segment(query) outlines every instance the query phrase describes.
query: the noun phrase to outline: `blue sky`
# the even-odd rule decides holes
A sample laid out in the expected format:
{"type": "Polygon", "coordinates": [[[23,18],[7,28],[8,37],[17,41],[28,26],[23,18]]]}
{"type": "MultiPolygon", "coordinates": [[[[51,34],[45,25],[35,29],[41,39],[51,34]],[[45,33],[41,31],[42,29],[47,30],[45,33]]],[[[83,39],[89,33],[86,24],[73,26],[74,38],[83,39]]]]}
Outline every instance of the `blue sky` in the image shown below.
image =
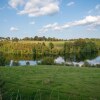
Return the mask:
{"type": "Polygon", "coordinates": [[[0,0],[0,37],[20,37],[18,38],[28,37],[41,36],[52,37],[68,39],[75,38],[100,38],[100,0],[0,0]]]}

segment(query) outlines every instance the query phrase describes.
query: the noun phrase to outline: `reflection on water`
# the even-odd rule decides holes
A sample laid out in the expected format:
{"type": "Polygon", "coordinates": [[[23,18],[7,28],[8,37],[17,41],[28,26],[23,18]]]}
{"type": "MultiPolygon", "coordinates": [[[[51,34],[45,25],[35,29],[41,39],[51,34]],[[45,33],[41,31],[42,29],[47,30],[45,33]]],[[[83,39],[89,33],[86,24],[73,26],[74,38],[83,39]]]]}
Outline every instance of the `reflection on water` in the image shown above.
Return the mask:
{"type": "Polygon", "coordinates": [[[96,58],[91,60],[87,60],[89,63],[93,65],[100,64],[100,56],[96,57],[96,58]]]}
{"type": "Polygon", "coordinates": [[[60,57],[57,57],[54,61],[54,63],[59,64],[65,63],[65,62],[64,58],[59,56],[60,57]]]}
{"type": "MultiPolygon", "coordinates": [[[[18,61],[19,65],[18,66],[27,66],[25,65],[29,66],[36,65],[40,63],[41,63],[41,61],[37,61],[29,60],[20,60],[18,61]]],[[[11,66],[15,66],[17,65],[13,65],[14,61],[15,63],[16,61],[11,60],[9,65],[11,66]]]]}
{"type": "Polygon", "coordinates": [[[37,63],[38,62],[34,61],[29,60],[31,61],[26,60],[28,61],[22,60],[20,60],[19,63],[21,65],[27,65],[28,62],[28,65],[37,65],[37,63]]]}
{"type": "MultiPolygon", "coordinates": [[[[92,65],[100,64],[100,56],[97,57],[91,60],[87,59],[86,61],[92,65]]],[[[71,61],[67,61],[66,60],[67,64],[72,64],[81,66],[85,63],[83,61],[75,62],[76,61],[69,62],[71,61]]],[[[54,60],[56,62],[54,63],[60,64],[64,63],[64,58],[63,57],[59,57],[54,60]]]]}
{"type": "Polygon", "coordinates": [[[91,59],[95,59],[98,55],[98,53],[94,52],[93,53],[87,52],[83,53],[85,54],[78,53],[80,54],[74,53],[76,54],[72,53],[66,55],[66,59],[67,61],[71,61],[74,62],[72,61],[77,62],[84,61],[88,59],[91,60],[91,59]]]}
{"type": "MultiPolygon", "coordinates": [[[[55,60],[54,58],[54,62],[57,64],[61,64],[66,63],[70,65],[71,64],[75,65],[79,65],[80,67],[85,63],[83,61],[77,62],[71,62],[67,61],[65,62],[63,57],[59,57],[61,56],[57,57],[55,60]]],[[[41,61],[25,60],[20,60],[18,61],[19,65],[23,66],[28,65],[37,65],[37,63],[41,63],[41,61]]],[[[92,65],[100,64],[100,56],[96,57],[95,59],[89,60],[85,60],[92,65]]],[[[15,61],[11,60],[10,62],[10,66],[13,66],[13,62],[15,61]]]]}
{"type": "MultiPolygon", "coordinates": [[[[100,64],[100,55],[99,57],[97,53],[95,53],[89,54],[89,53],[85,55],[73,54],[67,54],[66,59],[67,62],[74,62],[72,63],[77,64],[77,62],[81,64],[84,63],[82,62],[86,60],[91,64],[95,64],[93,65],[98,64],[100,64]]],[[[33,60],[33,55],[32,54],[26,55],[27,54],[21,55],[7,54],[5,54],[5,56],[8,62],[9,61],[11,65],[12,59],[13,61],[17,61],[22,65],[24,65],[27,61],[31,64],[29,65],[33,65],[37,63],[38,62],[32,62],[33,60]]],[[[46,56],[45,57],[49,57],[47,56],[52,57],[53,57],[55,62],[63,62],[63,64],[65,60],[63,56],[64,55],[58,56],[60,57],[50,55],[46,56]]],[[[40,55],[38,55],[36,59],[36,61],[42,60],[42,58],[43,60],[44,56],[40,55]]]]}
{"type": "MultiPolygon", "coordinates": [[[[76,61],[74,62],[79,61],[77,62],[82,61],[89,59],[90,60],[95,58],[99,55],[96,53],[87,53],[83,55],[79,54],[68,53],[70,54],[66,54],[66,60],[69,61],[67,60],[72,61],[76,61]]],[[[34,58],[32,54],[25,54],[21,55],[15,54],[5,54],[6,59],[9,60],[18,60],[16,61],[23,60],[33,60],[33,58],[34,58]]],[[[44,57],[53,57],[55,60],[58,56],[62,56],[62,57],[65,55],[56,55],[56,56],[51,54],[50,56],[50,54],[46,56],[47,55],[43,56],[42,54],[37,54],[36,56],[36,60],[39,60],[40,58],[40,60],[44,57]]]]}
{"type": "Polygon", "coordinates": [[[33,56],[31,54],[27,55],[26,54],[22,55],[18,55],[10,54],[5,54],[6,59],[9,60],[18,60],[16,61],[23,60],[33,60],[33,56]]]}

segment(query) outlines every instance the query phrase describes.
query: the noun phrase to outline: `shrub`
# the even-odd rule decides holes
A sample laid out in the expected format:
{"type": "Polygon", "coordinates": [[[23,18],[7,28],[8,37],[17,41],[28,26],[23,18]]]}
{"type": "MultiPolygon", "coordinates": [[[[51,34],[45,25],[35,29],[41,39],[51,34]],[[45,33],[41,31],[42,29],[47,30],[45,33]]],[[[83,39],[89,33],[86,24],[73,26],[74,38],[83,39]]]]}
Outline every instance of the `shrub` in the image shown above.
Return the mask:
{"type": "Polygon", "coordinates": [[[100,64],[96,64],[96,67],[100,68],[100,64]]]}
{"type": "Polygon", "coordinates": [[[26,65],[30,65],[30,61],[29,63],[27,60],[26,65]]]}
{"type": "Polygon", "coordinates": [[[86,60],[83,65],[83,67],[91,67],[91,63],[90,65],[86,60]]]}
{"type": "Polygon", "coordinates": [[[19,66],[21,64],[17,61],[13,61],[12,65],[15,66],[19,66]]]}
{"type": "Polygon", "coordinates": [[[65,65],[68,66],[75,66],[73,65],[75,64],[71,63],[66,62],[65,65]]]}
{"type": "Polygon", "coordinates": [[[77,67],[79,67],[79,64],[74,65],[77,67]]]}
{"type": "Polygon", "coordinates": [[[43,57],[41,64],[46,65],[53,65],[54,63],[54,59],[51,57],[45,57],[44,59],[43,57]]]}
{"type": "Polygon", "coordinates": [[[0,66],[5,66],[6,64],[6,58],[5,58],[3,53],[1,51],[0,53],[0,66]]]}
{"type": "Polygon", "coordinates": [[[51,41],[49,44],[50,49],[53,49],[54,47],[54,45],[51,41]]]}

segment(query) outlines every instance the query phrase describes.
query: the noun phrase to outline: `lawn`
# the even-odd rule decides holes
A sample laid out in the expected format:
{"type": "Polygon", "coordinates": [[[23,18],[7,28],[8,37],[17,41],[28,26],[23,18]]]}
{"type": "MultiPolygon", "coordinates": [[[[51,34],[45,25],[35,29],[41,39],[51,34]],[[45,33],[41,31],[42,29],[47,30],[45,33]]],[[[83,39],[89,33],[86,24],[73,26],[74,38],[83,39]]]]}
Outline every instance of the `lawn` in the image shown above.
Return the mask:
{"type": "Polygon", "coordinates": [[[37,66],[31,67],[27,66],[23,67],[0,67],[0,73],[2,77],[2,79],[6,82],[5,87],[5,91],[7,91],[3,94],[4,100],[100,100],[100,69],[98,68],[80,68],[76,67],[58,66],[39,65],[37,66]]]}

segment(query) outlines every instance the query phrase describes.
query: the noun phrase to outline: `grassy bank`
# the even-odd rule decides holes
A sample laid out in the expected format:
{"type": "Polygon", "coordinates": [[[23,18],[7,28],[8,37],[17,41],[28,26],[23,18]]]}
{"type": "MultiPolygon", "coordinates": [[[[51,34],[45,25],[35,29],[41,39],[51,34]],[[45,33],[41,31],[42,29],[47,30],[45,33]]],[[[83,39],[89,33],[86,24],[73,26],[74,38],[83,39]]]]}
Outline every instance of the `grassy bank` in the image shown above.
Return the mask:
{"type": "Polygon", "coordinates": [[[98,68],[81,68],[58,66],[46,66],[38,65],[40,66],[30,67],[8,67],[1,67],[0,69],[0,73],[2,77],[6,83],[5,85],[5,89],[4,100],[10,100],[12,97],[12,100],[100,100],[100,69],[98,68]]]}

